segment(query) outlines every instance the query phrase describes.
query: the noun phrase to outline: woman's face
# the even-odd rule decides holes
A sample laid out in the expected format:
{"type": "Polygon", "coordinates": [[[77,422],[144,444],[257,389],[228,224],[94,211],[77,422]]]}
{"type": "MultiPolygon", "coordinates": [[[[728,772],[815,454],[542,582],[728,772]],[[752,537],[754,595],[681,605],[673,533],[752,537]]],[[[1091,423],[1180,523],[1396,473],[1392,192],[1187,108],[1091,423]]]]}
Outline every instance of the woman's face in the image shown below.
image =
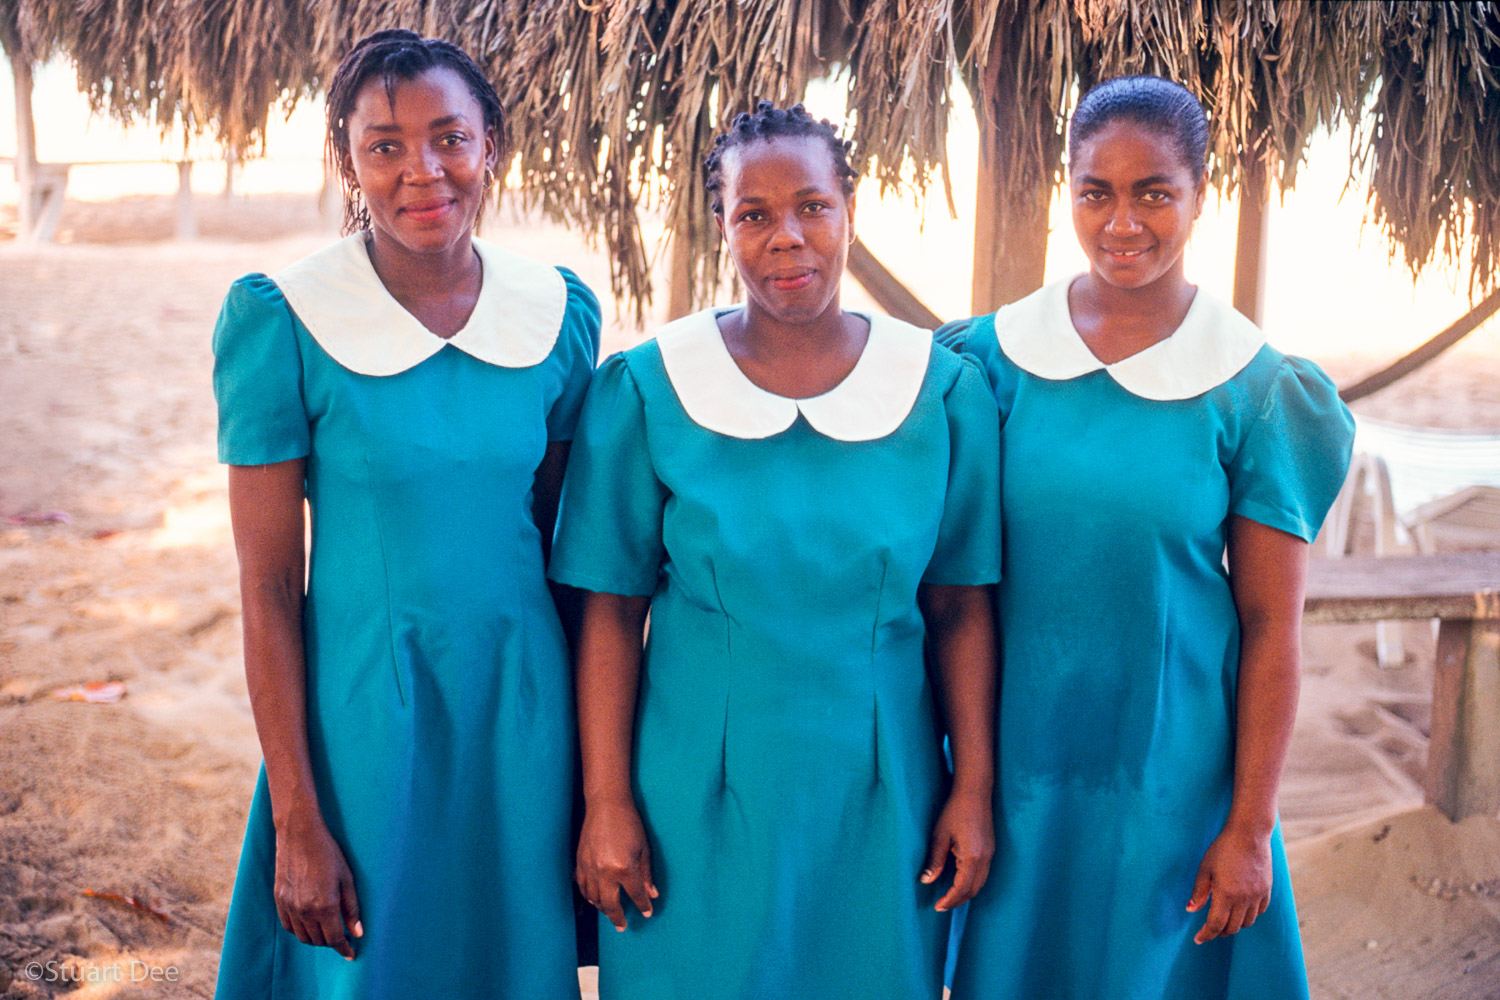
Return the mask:
{"type": "Polygon", "coordinates": [[[1075,150],[1070,176],[1073,221],[1079,241],[1090,260],[1093,273],[1111,286],[1130,289],[1147,287],[1164,276],[1181,273],[1183,253],[1194,222],[1202,208],[1205,192],[1203,181],[1183,161],[1171,137],[1131,121],[1117,120],[1106,125],[1075,150]]]}
{"type": "Polygon", "coordinates": [[[376,236],[387,238],[416,253],[445,250],[472,231],[487,189],[486,172],[494,168],[498,155],[497,136],[484,126],[482,109],[459,74],[448,67],[437,67],[410,79],[397,81],[390,97],[381,78],[369,78],[359,92],[348,121],[350,148],[343,167],[361,189],[376,236]]]}
{"type": "Polygon", "coordinates": [[[838,308],[838,294],[849,244],[854,240],[853,220],[854,198],[845,194],[825,140],[819,137],[795,136],[753,141],[730,149],[722,158],[722,211],[717,220],[751,303],[782,322],[805,323],[838,308]]]}

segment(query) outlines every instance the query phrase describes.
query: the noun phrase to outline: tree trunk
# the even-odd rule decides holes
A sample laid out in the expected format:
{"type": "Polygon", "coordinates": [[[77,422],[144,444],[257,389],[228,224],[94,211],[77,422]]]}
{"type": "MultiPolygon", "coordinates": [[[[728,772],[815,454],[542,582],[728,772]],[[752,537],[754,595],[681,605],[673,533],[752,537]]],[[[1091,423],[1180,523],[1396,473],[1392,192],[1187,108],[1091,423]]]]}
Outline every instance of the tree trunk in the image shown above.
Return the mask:
{"type": "Polygon", "coordinates": [[[188,241],[196,239],[198,234],[197,220],[191,185],[192,160],[178,161],[178,188],[175,201],[176,209],[175,236],[177,240],[188,241]]]}
{"type": "Polygon", "coordinates": [[[1051,185],[1045,181],[1027,190],[1018,190],[1004,161],[1001,140],[1009,131],[1025,126],[1012,99],[995,99],[995,95],[1014,94],[1016,82],[1005,78],[1013,72],[1013,60],[997,55],[976,99],[979,128],[979,139],[971,309],[976,315],[991,312],[1042,287],[1048,238],[1051,185]]]}
{"type": "Polygon", "coordinates": [[[11,64],[14,80],[16,116],[17,150],[15,162],[15,174],[19,191],[18,204],[19,238],[21,242],[32,242],[40,210],[40,202],[36,179],[36,145],[32,101],[33,82],[32,67],[25,58],[12,55],[11,64]]]}
{"type": "Polygon", "coordinates": [[[1248,169],[1240,187],[1233,289],[1233,306],[1258,326],[1263,326],[1269,190],[1269,176],[1264,164],[1258,162],[1248,169]]]}

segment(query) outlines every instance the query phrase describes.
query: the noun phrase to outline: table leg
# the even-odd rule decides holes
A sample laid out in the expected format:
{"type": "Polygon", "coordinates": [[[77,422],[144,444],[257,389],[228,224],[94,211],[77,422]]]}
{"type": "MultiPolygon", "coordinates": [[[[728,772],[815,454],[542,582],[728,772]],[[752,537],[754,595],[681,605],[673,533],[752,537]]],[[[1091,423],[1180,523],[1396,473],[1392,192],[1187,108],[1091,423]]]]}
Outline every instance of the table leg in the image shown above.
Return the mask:
{"type": "Polygon", "coordinates": [[[1500,811],[1500,620],[1444,619],[1439,627],[1429,752],[1427,800],[1455,821],[1474,815],[1494,815],[1500,811]]]}

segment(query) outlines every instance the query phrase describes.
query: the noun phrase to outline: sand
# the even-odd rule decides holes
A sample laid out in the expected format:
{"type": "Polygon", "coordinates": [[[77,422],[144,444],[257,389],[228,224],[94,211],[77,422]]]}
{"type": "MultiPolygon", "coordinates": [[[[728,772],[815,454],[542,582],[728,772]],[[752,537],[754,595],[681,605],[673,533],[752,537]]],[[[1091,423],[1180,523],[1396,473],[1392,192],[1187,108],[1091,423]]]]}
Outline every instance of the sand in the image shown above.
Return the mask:
{"type": "MultiPolygon", "coordinates": [[[[211,996],[221,930],[259,754],[240,667],[236,569],[220,467],[215,464],[208,336],[223,292],[234,276],[287,264],[330,238],[307,195],[200,201],[202,239],[189,245],[170,242],[170,199],[140,198],[66,207],[61,228],[67,244],[36,249],[0,245],[0,997],[171,998],[211,996]],[[56,701],[53,691],[88,681],[123,681],[127,694],[114,705],[56,701]],[[134,898],[156,914],[84,890],[134,898]]],[[[1481,818],[1454,825],[1420,806],[1429,712],[1433,639],[1425,623],[1406,626],[1409,662],[1394,671],[1376,666],[1370,626],[1321,626],[1308,629],[1303,701],[1281,800],[1316,998],[1500,998],[1500,822],[1481,818]]],[[[1359,408],[1376,416],[1448,426],[1500,428],[1500,336],[1486,335],[1359,408]]],[[[606,261],[560,229],[500,214],[486,234],[533,256],[567,262],[597,289],[608,289],[606,261]]],[[[1384,358],[1352,355],[1318,358],[1342,380],[1376,367],[1384,358]]],[[[642,335],[606,305],[608,348],[627,346],[642,335]]]]}

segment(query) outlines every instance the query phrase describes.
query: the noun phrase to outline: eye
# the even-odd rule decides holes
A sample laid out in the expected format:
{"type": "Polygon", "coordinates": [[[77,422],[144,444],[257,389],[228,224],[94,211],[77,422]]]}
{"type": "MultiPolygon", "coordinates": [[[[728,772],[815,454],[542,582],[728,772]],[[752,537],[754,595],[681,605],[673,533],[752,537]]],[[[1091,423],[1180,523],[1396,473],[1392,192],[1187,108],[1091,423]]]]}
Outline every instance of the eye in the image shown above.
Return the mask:
{"type": "Polygon", "coordinates": [[[1170,195],[1166,192],[1157,190],[1155,191],[1148,191],[1142,194],[1139,199],[1143,204],[1150,205],[1161,205],[1170,200],[1170,195]]]}
{"type": "Polygon", "coordinates": [[[387,140],[381,140],[371,145],[370,151],[378,155],[384,155],[395,151],[397,147],[395,143],[387,140]]]}
{"type": "Polygon", "coordinates": [[[450,133],[443,136],[439,139],[439,144],[451,148],[460,146],[467,142],[467,136],[462,133],[450,133]]]}
{"type": "Polygon", "coordinates": [[[758,222],[764,220],[764,213],[758,210],[749,210],[738,215],[738,221],[743,222],[758,222]]]}
{"type": "Polygon", "coordinates": [[[1081,199],[1086,202],[1092,202],[1096,203],[1106,200],[1108,196],[1107,193],[1099,189],[1088,189],[1081,193],[1081,199]]]}
{"type": "Polygon", "coordinates": [[[821,214],[827,211],[829,207],[826,203],[818,202],[809,202],[803,206],[803,210],[804,214],[812,215],[821,214]]]}

